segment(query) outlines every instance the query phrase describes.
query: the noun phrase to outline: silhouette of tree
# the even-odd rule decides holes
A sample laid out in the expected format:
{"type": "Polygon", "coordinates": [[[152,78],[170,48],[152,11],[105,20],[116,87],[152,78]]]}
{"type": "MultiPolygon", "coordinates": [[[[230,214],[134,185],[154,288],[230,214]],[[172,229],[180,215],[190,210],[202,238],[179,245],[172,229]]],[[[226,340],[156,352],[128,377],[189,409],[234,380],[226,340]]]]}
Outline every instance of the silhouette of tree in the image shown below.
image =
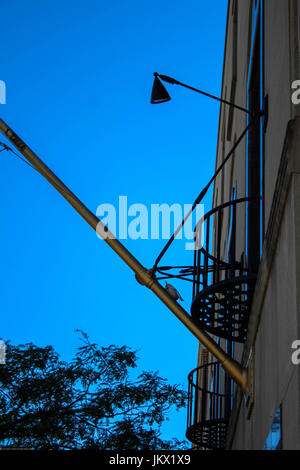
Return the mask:
{"type": "Polygon", "coordinates": [[[168,417],[168,413],[171,407],[179,409],[185,406],[186,394],[178,385],[171,385],[156,372],[142,372],[134,381],[130,376],[131,369],[136,368],[137,354],[126,346],[118,347],[114,345],[103,347],[91,343],[86,333],[81,332],[82,345],[77,350],[73,359],[69,362],[62,361],[52,346],[38,347],[31,343],[23,345],[13,346],[8,342],[6,346],[6,364],[0,366],[0,443],[2,447],[18,447],[34,449],[73,449],[142,450],[175,449],[186,448],[186,442],[181,442],[176,439],[166,440],[161,439],[161,425],[168,417]]]}

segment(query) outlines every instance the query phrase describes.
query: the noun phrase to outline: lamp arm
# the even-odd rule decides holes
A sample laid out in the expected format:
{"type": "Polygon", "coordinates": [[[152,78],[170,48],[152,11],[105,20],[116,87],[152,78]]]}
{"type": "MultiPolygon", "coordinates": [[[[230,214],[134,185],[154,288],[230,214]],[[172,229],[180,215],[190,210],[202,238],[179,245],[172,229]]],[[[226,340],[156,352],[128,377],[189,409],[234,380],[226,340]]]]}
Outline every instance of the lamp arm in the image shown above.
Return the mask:
{"type": "Polygon", "coordinates": [[[171,77],[165,75],[161,75],[155,72],[154,75],[157,76],[164,81],[171,84],[175,84],[179,85],[196,92],[211,98],[220,102],[228,105],[246,113],[251,116],[253,116],[251,112],[245,108],[223,99],[198,89],[183,83],[171,77]]]}
{"type": "Polygon", "coordinates": [[[149,288],[210,352],[219,361],[226,372],[246,394],[248,385],[248,369],[243,367],[236,361],[225,353],[221,347],[206,333],[200,328],[198,324],[170,295],[166,289],[159,284],[152,272],[144,267],[139,262],[115,237],[109,230],[69,189],[15,133],[1,118],[0,121],[0,130],[7,138],[36,170],[68,201],[79,214],[105,241],[115,252],[134,272],[139,283],[149,288]]]}

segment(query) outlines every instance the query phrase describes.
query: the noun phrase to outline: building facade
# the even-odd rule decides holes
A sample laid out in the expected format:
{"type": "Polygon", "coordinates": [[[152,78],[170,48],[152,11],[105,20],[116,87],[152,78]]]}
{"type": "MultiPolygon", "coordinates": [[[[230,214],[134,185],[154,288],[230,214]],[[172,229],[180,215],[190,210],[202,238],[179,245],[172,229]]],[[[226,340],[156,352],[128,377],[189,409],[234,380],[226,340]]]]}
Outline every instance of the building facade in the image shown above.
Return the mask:
{"type": "Polygon", "coordinates": [[[228,8],[222,84],[222,98],[248,109],[249,114],[223,103],[220,108],[216,169],[220,166],[232,148],[238,145],[215,180],[212,209],[197,226],[196,241],[201,248],[195,251],[192,314],[200,323],[203,329],[211,334],[229,355],[249,368],[251,379],[249,392],[246,397],[203,347],[199,348],[198,367],[189,375],[189,398],[187,436],[196,448],[220,449],[300,449],[300,367],[295,360],[295,349],[300,338],[300,95],[300,56],[300,0],[228,0],[228,8]],[[248,125],[247,135],[238,142],[248,125]]]}

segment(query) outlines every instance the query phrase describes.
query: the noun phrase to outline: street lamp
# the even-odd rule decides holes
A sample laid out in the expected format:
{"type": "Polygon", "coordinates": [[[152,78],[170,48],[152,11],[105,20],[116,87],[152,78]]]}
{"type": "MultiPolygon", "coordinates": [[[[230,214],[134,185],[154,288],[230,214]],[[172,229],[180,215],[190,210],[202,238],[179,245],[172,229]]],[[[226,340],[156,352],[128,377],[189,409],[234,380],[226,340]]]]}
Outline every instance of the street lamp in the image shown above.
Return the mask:
{"type": "Polygon", "coordinates": [[[171,100],[171,97],[162,83],[159,79],[157,73],[154,73],[154,77],[155,76],[152,90],[151,99],[151,104],[162,103],[171,100]]]}
{"type": "Polygon", "coordinates": [[[154,72],[154,80],[152,89],[151,100],[151,104],[163,103],[172,99],[164,86],[161,81],[162,80],[168,83],[173,84],[179,85],[186,88],[216,100],[220,102],[231,106],[244,112],[253,117],[252,113],[248,110],[244,108],[226,100],[220,98],[208,93],[181,82],[171,77],[154,72]]]}

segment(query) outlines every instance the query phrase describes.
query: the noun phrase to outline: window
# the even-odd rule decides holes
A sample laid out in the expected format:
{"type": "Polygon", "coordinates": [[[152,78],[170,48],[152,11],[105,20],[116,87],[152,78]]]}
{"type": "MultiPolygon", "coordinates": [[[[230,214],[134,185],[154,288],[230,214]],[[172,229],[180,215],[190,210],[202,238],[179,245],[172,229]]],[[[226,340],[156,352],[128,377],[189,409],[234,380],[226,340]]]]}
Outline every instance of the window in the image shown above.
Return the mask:
{"type": "MultiPolygon", "coordinates": [[[[253,29],[248,79],[248,108],[254,115],[258,114],[262,106],[263,85],[262,80],[262,36],[261,25],[262,21],[259,12],[260,1],[253,5],[253,29]]],[[[247,145],[247,176],[246,180],[247,188],[247,196],[251,198],[258,198],[262,195],[263,185],[263,175],[262,128],[261,120],[256,120],[248,132],[247,145]]],[[[260,260],[261,244],[261,218],[262,210],[260,200],[248,202],[247,242],[247,258],[248,269],[253,273],[257,272],[260,260]]]]}
{"type": "Polygon", "coordinates": [[[281,450],[282,448],[282,435],[281,414],[281,407],[279,407],[275,416],[268,436],[264,446],[264,450],[281,450]]]}

